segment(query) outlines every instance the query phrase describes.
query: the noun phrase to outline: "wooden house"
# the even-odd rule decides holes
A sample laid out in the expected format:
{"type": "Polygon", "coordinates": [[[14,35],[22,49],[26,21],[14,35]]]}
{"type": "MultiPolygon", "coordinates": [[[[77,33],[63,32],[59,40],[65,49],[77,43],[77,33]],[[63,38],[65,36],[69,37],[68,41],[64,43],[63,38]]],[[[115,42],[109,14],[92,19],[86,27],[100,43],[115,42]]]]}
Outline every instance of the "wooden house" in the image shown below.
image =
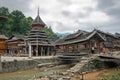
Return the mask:
{"type": "MultiPolygon", "coordinates": [[[[84,30],[79,30],[75,33],[71,34],[67,36],[62,39],[57,40],[56,42],[56,46],[59,50],[57,51],[63,51],[59,53],[66,54],[70,55],[69,54],[85,53],[91,53],[91,48],[94,47],[95,51],[95,53],[99,53],[103,52],[103,49],[108,49],[106,50],[112,51],[113,47],[114,47],[113,45],[113,41],[116,37],[114,35],[107,33],[104,32],[96,29],[95,28],[92,32],[82,31],[84,30]]],[[[108,54],[108,51],[107,52],[108,54]]]]}
{"type": "Polygon", "coordinates": [[[113,43],[114,43],[114,50],[116,51],[120,51],[120,33],[115,33],[116,38],[117,37],[113,43]]]}
{"type": "Polygon", "coordinates": [[[0,35],[0,54],[2,54],[6,52],[7,48],[7,40],[6,42],[7,38],[5,35],[0,35]]]}
{"type": "Polygon", "coordinates": [[[4,20],[8,18],[4,16],[0,16],[0,20],[4,20]]]}
{"type": "Polygon", "coordinates": [[[14,56],[19,55],[24,53],[23,46],[20,46],[20,44],[24,43],[24,39],[25,39],[23,35],[14,35],[16,34],[12,35],[7,41],[8,41],[8,52],[12,55],[16,55],[14,56]]]}

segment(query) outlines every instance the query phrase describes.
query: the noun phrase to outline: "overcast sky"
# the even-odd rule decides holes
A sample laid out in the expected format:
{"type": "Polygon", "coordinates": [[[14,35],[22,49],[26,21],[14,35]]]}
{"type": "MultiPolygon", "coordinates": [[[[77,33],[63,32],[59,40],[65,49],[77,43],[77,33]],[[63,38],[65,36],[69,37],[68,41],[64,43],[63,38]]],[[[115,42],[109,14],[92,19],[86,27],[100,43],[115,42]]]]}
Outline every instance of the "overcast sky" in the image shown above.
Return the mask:
{"type": "Polygon", "coordinates": [[[54,32],[64,33],[65,32],[69,32],[73,33],[73,32],[78,30],[79,29],[90,31],[91,31],[95,28],[96,28],[103,31],[113,33],[117,32],[120,33],[120,0],[0,0],[0,7],[5,6],[3,7],[8,7],[10,11],[15,10],[19,10],[23,12],[27,17],[30,16],[34,19],[35,18],[37,14],[37,9],[39,5],[40,11],[40,15],[42,20],[49,26],[51,26],[54,32]]]}

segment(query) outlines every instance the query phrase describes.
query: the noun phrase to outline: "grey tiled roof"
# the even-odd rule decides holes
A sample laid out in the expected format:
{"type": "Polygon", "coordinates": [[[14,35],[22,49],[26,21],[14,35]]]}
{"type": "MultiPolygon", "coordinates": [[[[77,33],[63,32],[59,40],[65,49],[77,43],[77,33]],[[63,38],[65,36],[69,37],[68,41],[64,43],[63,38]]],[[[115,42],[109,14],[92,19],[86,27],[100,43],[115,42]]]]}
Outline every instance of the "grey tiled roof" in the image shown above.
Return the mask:
{"type": "Polygon", "coordinates": [[[31,23],[34,24],[40,24],[45,25],[45,24],[42,20],[38,14],[37,16],[33,22],[31,23]]]}
{"type": "Polygon", "coordinates": [[[0,39],[9,39],[4,35],[0,35],[0,39]]]}
{"type": "Polygon", "coordinates": [[[23,35],[21,35],[15,34],[11,36],[8,40],[9,41],[21,40],[25,40],[25,36],[23,35]]]}
{"type": "Polygon", "coordinates": [[[104,32],[96,29],[95,29],[91,32],[82,32],[82,30],[77,32],[78,33],[71,34],[67,36],[62,39],[57,40],[56,43],[58,45],[66,44],[70,44],[74,43],[81,42],[88,40],[94,36],[95,35],[99,36],[100,39],[104,41],[106,41],[106,37],[103,35],[106,35],[112,37],[116,37],[114,35],[107,33],[104,32]]]}
{"type": "Polygon", "coordinates": [[[76,38],[76,37],[84,35],[89,33],[89,32],[81,30],[78,30],[77,32],[69,35],[64,38],[69,40],[70,39],[76,38]]]}
{"type": "Polygon", "coordinates": [[[119,38],[120,38],[120,33],[115,33],[115,36],[119,38]]]}
{"type": "Polygon", "coordinates": [[[6,19],[8,18],[4,16],[0,16],[0,20],[6,19]]]}

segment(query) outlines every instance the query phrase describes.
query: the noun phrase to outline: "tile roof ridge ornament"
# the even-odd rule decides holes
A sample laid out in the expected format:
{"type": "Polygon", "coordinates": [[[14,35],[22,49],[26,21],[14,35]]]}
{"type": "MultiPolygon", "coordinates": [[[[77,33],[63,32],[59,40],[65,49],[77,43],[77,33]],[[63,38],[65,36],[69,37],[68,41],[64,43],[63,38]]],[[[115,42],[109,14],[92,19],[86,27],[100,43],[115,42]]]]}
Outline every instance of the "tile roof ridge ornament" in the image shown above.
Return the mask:
{"type": "Polygon", "coordinates": [[[38,5],[38,10],[37,14],[39,17],[39,7],[38,5]]]}
{"type": "Polygon", "coordinates": [[[39,8],[38,6],[37,15],[35,19],[34,19],[32,23],[32,27],[42,27],[42,29],[45,25],[45,23],[44,23],[39,15],[39,8]]]}

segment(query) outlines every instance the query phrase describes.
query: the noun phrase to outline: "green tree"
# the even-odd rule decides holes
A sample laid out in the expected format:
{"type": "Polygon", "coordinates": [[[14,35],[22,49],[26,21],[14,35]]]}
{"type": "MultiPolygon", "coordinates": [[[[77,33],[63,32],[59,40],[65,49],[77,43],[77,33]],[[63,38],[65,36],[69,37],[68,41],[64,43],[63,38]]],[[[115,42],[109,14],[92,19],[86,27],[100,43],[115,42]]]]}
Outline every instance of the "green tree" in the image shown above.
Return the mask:
{"type": "Polygon", "coordinates": [[[50,25],[49,27],[47,26],[46,25],[44,29],[49,38],[59,38],[57,36],[53,31],[50,25]]]}
{"type": "Polygon", "coordinates": [[[0,10],[0,16],[6,16],[7,18],[7,20],[2,20],[0,23],[0,34],[5,34],[7,36],[11,36],[13,34],[21,34],[25,35],[29,32],[31,28],[31,24],[33,20],[31,17],[27,17],[27,19],[22,12],[18,10],[15,10],[10,13],[9,14],[9,9],[4,7],[1,7],[0,10]]]}
{"type": "MultiPolygon", "coordinates": [[[[0,34],[5,34],[6,36],[10,36],[14,34],[20,34],[24,35],[28,34],[28,33],[31,29],[31,24],[33,20],[31,17],[27,17],[27,19],[25,16],[21,11],[17,10],[15,10],[10,13],[9,14],[9,9],[4,7],[1,7],[0,10],[0,16],[3,15],[1,16],[5,16],[9,18],[5,21],[1,21],[0,24],[0,34]]],[[[57,36],[53,31],[50,25],[49,28],[47,25],[44,29],[47,34],[49,38],[59,38],[57,36]]]]}
{"type": "MultiPolygon", "coordinates": [[[[3,20],[1,21],[0,22],[0,34],[6,34],[7,31],[5,30],[8,30],[7,24],[8,20],[3,20]]],[[[0,9],[0,16],[4,16],[8,17],[9,16],[9,12],[8,8],[2,7],[0,9]]]]}
{"type": "Polygon", "coordinates": [[[16,10],[16,11],[11,12],[10,17],[12,19],[11,26],[11,30],[12,34],[21,34],[22,33],[21,30],[22,32],[21,28],[22,30],[21,26],[22,28],[21,24],[23,19],[25,19],[25,18],[24,14],[20,11],[16,10]]]}
{"type": "Polygon", "coordinates": [[[12,12],[11,12],[10,16],[11,20],[10,25],[11,23],[11,34],[21,34],[25,35],[29,32],[31,28],[31,24],[33,20],[31,17],[26,18],[22,12],[17,10],[16,10],[12,12]]]}
{"type": "Polygon", "coordinates": [[[21,22],[21,31],[25,33],[20,33],[26,35],[27,35],[31,29],[31,24],[33,20],[31,17],[30,17],[23,19],[21,22]]]}
{"type": "Polygon", "coordinates": [[[1,7],[0,10],[0,16],[9,16],[9,9],[5,7],[1,7]]]}

